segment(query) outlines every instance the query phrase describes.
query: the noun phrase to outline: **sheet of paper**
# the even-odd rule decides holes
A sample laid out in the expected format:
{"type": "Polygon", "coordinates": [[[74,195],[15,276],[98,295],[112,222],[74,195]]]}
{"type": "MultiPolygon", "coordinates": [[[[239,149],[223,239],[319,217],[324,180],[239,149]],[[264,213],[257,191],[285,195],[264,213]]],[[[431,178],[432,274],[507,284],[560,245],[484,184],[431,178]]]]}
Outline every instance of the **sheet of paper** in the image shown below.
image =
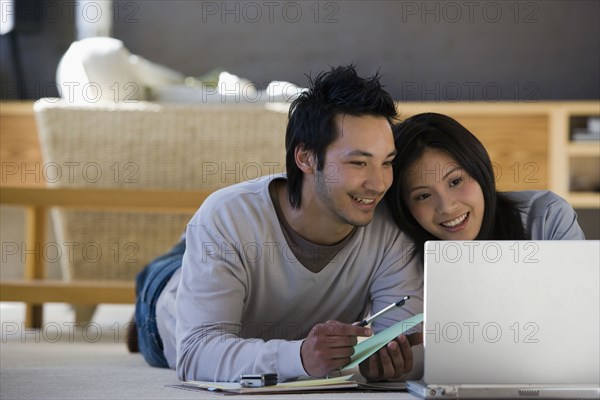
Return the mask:
{"type": "Polygon", "coordinates": [[[354,347],[355,351],[354,355],[351,358],[351,362],[342,369],[345,370],[356,367],[359,364],[384,346],[393,339],[415,326],[423,321],[423,314],[418,314],[414,316],[393,325],[373,336],[359,343],[354,347]]]}
{"type": "Polygon", "coordinates": [[[352,375],[343,376],[325,379],[306,379],[295,381],[279,383],[277,385],[258,388],[244,388],[237,382],[223,382],[201,381],[187,381],[183,383],[186,385],[211,390],[236,390],[252,391],[252,389],[269,390],[289,388],[299,389],[308,388],[314,388],[320,386],[336,385],[351,380],[352,375]]]}
{"type": "Polygon", "coordinates": [[[307,386],[314,386],[331,385],[336,384],[347,381],[350,381],[353,375],[348,375],[344,376],[322,379],[311,379],[301,380],[279,383],[278,386],[281,387],[299,387],[299,388],[307,386]]]}

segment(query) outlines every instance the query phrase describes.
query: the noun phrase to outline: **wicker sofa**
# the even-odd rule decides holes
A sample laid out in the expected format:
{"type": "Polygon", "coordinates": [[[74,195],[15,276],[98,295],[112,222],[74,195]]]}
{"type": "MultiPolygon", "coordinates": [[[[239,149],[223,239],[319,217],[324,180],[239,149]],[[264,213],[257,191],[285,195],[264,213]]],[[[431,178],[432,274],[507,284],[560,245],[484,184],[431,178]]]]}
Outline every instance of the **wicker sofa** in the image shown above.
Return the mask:
{"type": "MultiPolygon", "coordinates": [[[[231,104],[177,105],[146,102],[75,105],[59,99],[40,99],[34,106],[44,164],[43,175],[49,187],[144,190],[212,190],[263,175],[281,172],[285,169],[284,143],[287,108],[285,104],[273,105],[257,104],[251,105],[231,104]]],[[[178,212],[155,213],[74,209],[52,209],[51,214],[58,244],[68,256],[60,258],[64,280],[132,280],[137,272],[152,259],[172,246],[182,234],[191,214],[178,212]]]]}

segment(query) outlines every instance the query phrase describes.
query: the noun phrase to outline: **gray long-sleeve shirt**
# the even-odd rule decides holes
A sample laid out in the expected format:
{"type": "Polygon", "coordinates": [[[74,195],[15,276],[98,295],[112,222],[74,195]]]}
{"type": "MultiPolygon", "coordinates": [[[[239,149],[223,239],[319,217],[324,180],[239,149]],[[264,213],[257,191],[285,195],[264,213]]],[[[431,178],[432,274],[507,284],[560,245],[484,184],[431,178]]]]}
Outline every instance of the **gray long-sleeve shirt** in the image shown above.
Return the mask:
{"type": "MultiPolygon", "coordinates": [[[[373,325],[375,333],[423,310],[423,269],[416,258],[410,258],[411,241],[395,226],[383,203],[379,206],[371,223],[358,229],[334,258],[318,273],[311,272],[299,263],[288,246],[269,194],[269,183],[278,177],[271,176],[229,187],[211,195],[189,223],[186,233],[186,249],[182,268],[170,279],[157,304],[157,321],[167,361],[182,380],[235,381],[243,373],[276,372],[282,380],[306,375],[300,356],[300,345],[314,325],[333,319],[348,323],[360,320],[370,311],[375,312],[407,295],[412,296],[405,306],[376,320],[373,325]]],[[[414,370],[420,371],[423,366],[417,365],[414,370]]]]}
{"type": "Polygon", "coordinates": [[[554,193],[549,191],[518,191],[505,193],[511,200],[515,201],[520,205],[521,211],[521,218],[529,239],[534,240],[585,240],[584,234],[577,222],[577,217],[575,211],[567,201],[554,193]]]}

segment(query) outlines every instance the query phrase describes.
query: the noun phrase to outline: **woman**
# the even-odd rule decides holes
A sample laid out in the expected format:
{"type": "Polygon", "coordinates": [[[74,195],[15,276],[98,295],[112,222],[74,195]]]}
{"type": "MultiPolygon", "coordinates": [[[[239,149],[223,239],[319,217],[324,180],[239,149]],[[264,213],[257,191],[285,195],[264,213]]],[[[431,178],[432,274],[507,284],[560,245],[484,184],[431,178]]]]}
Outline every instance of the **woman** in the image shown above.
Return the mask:
{"type": "Polygon", "coordinates": [[[413,239],[416,245],[415,252],[423,256],[423,246],[426,240],[537,240],[586,239],[577,222],[574,210],[564,199],[549,191],[496,192],[493,170],[489,155],[479,140],[457,121],[445,115],[433,113],[424,113],[412,117],[397,125],[394,130],[396,147],[398,152],[394,162],[394,182],[387,195],[387,201],[395,222],[413,239]]]}

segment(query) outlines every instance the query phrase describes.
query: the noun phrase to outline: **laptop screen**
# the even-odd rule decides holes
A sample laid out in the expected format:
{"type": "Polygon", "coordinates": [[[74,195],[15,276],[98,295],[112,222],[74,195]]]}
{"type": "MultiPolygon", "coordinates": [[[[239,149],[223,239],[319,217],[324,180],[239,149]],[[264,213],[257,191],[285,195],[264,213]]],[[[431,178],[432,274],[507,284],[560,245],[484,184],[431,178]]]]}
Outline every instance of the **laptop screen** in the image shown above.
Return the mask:
{"type": "Polygon", "coordinates": [[[425,367],[424,382],[438,384],[599,384],[600,377],[600,241],[430,241],[425,244],[425,367]]]}

